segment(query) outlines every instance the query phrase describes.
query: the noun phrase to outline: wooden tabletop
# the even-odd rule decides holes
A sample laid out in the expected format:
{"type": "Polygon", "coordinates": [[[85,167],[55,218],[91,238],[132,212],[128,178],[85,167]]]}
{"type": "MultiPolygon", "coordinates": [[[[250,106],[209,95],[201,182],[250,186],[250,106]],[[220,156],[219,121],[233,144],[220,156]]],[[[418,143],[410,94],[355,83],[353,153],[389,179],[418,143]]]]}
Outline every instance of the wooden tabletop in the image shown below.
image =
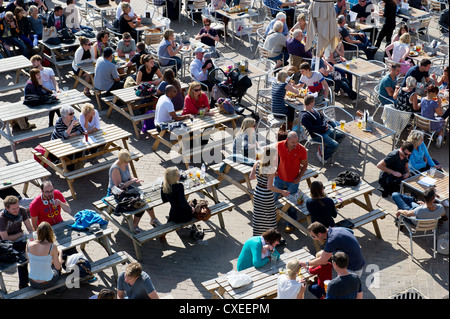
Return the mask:
{"type": "Polygon", "coordinates": [[[85,143],[85,135],[80,135],[66,139],[56,139],[39,144],[56,157],[61,158],[78,152],[112,143],[121,139],[126,139],[130,137],[131,133],[120,128],[114,124],[110,124],[93,133],[88,135],[90,143],[85,143]]]}
{"type": "Polygon", "coordinates": [[[376,141],[395,134],[396,132],[378,123],[373,122],[372,126],[372,130],[370,132],[364,131],[357,126],[357,121],[353,121],[351,122],[347,122],[344,126],[344,130],[341,130],[340,125],[334,128],[358,140],[367,144],[372,143],[376,141]]]}
{"type": "Polygon", "coordinates": [[[45,178],[50,177],[51,173],[45,168],[33,159],[31,159],[26,161],[13,164],[2,167],[0,167],[0,190],[15,186],[20,184],[29,182],[33,180],[45,178]],[[12,184],[5,185],[4,182],[9,180],[12,184]]]}
{"type": "Polygon", "coordinates": [[[5,122],[21,118],[35,115],[48,112],[52,110],[57,110],[66,105],[70,105],[72,106],[77,104],[91,102],[90,98],[86,97],[83,93],[75,89],[66,91],[68,93],[62,92],[57,95],[59,102],[37,106],[38,107],[30,107],[20,102],[0,106],[0,120],[5,122]]]}
{"type": "MultiPolygon", "coordinates": [[[[233,299],[250,299],[273,298],[277,297],[277,282],[279,275],[279,269],[283,268],[285,269],[287,264],[291,259],[296,258],[297,260],[308,261],[315,257],[303,249],[301,249],[296,251],[283,254],[280,256],[280,260],[277,260],[275,270],[271,269],[271,265],[269,261],[265,266],[258,268],[253,267],[240,271],[240,273],[249,275],[252,279],[252,283],[238,288],[232,288],[228,281],[228,277],[224,275],[217,278],[215,280],[224,291],[233,299]]],[[[312,280],[314,276],[307,272],[303,267],[301,270],[303,278],[307,280],[312,280]]]]}
{"type": "Polygon", "coordinates": [[[182,121],[187,124],[187,130],[181,131],[183,130],[177,130],[170,132],[180,137],[187,133],[194,132],[201,132],[203,129],[222,124],[227,122],[236,120],[240,118],[240,115],[236,113],[234,114],[224,114],[220,113],[216,108],[211,110],[215,112],[214,116],[210,116],[206,115],[202,117],[196,115],[193,121],[189,120],[182,121]]]}
{"type": "Polygon", "coordinates": [[[111,91],[112,94],[114,95],[115,99],[119,99],[125,103],[127,104],[150,96],[137,96],[135,93],[135,89],[139,86],[132,86],[134,87],[129,87],[111,91]]]}
{"type": "Polygon", "coordinates": [[[435,189],[438,196],[439,194],[438,200],[443,201],[449,198],[449,177],[448,173],[445,173],[437,170],[434,177],[429,176],[429,171],[424,172],[423,175],[419,174],[402,181],[403,186],[409,187],[422,194],[428,187],[423,185],[418,182],[426,177],[432,178],[436,180],[435,189]]]}
{"type": "Polygon", "coordinates": [[[382,71],[385,69],[380,66],[369,61],[365,60],[361,58],[357,58],[355,62],[348,60],[349,64],[349,70],[346,66],[346,63],[339,63],[334,65],[335,67],[352,74],[360,77],[369,75],[378,72],[382,71]]]}
{"type": "Polygon", "coordinates": [[[40,43],[50,50],[58,50],[75,46],[79,46],[80,44],[78,37],[76,37],[74,42],[72,43],[62,43],[54,45],[52,44],[47,43],[41,40],[39,40],[39,44],[40,43]]]}
{"type": "Polygon", "coordinates": [[[409,7],[408,14],[402,14],[398,13],[397,16],[402,17],[404,17],[408,19],[416,19],[424,17],[431,14],[429,12],[412,7],[409,7]]]}
{"type": "Polygon", "coordinates": [[[29,59],[22,55],[17,55],[19,56],[15,56],[7,58],[0,59],[0,73],[18,70],[19,69],[29,68],[33,66],[29,59]]]}
{"type": "Polygon", "coordinates": [[[233,13],[227,12],[221,9],[220,10],[216,10],[216,13],[220,14],[232,20],[235,20],[243,18],[248,18],[259,15],[258,14],[258,12],[254,10],[250,9],[248,9],[248,12],[242,15],[239,15],[243,12],[233,13]]]}

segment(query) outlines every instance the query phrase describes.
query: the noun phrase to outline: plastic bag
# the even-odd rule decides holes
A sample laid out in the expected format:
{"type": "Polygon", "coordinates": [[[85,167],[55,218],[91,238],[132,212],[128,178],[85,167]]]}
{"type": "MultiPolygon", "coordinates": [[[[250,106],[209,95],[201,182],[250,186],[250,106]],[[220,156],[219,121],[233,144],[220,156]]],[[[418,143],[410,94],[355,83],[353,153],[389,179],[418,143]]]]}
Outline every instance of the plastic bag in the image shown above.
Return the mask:
{"type": "Polygon", "coordinates": [[[241,273],[234,271],[230,271],[227,275],[228,281],[232,288],[238,288],[249,284],[252,283],[252,278],[247,274],[241,273]]]}
{"type": "Polygon", "coordinates": [[[445,255],[449,255],[449,232],[446,232],[446,233],[439,236],[437,240],[437,249],[438,253],[445,255]]]}

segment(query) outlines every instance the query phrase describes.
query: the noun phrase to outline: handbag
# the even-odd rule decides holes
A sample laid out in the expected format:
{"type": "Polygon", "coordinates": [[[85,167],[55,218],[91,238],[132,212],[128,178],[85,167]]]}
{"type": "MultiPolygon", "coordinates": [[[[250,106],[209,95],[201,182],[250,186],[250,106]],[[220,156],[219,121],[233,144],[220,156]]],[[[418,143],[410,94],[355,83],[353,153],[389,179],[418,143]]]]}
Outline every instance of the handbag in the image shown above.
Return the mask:
{"type": "Polygon", "coordinates": [[[209,219],[211,216],[211,211],[207,204],[209,204],[207,200],[201,200],[197,201],[197,199],[195,199],[188,203],[193,207],[194,207],[194,217],[199,220],[205,221],[209,219]]]}
{"type": "Polygon", "coordinates": [[[59,41],[58,37],[58,33],[56,29],[57,28],[53,26],[49,28],[44,27],[43,29],[42,36],[42,41],[47,43],[48,40],[51,39],[55,38],[59,41]]]}
{"type": "Polygon", "coordinates": [[[355,226],[354,223],[347,219],[343,219],[345,220],[342,220],[337,223],[336,224],[337,227],[342,227],[351,229],[355,226]]]}

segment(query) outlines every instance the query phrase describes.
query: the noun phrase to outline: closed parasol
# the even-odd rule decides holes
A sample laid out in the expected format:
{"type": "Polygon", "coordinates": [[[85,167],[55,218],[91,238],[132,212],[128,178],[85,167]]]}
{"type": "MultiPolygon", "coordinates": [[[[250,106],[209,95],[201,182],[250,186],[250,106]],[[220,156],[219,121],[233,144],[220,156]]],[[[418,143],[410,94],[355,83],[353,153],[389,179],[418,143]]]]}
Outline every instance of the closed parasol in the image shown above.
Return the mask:
{"type": "Polygon", "coordinates": [[[334,1],[330,0],[314,0],[309,7],[309,15],[307,31],[307,36],[305,48],[308,50],[311,49],[315,37],[317,37],[316,52],[316,57],[320,57],[324,53],[326,46],[331,45],[331,50],[333,53],[339,42],[339,35],[334,6],[334,1]]]}

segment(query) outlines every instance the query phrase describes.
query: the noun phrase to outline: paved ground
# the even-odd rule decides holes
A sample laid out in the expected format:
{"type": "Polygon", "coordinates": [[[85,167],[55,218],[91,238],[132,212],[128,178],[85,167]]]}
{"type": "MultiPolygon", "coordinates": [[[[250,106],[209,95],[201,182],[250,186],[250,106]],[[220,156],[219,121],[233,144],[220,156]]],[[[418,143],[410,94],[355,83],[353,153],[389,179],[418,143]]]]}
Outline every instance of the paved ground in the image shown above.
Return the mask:
{"type": "MultiPolygon", "coordinates": [[[[197,243],[188,237],[181,237],[174,233],[169,234],[164,245],[158,240],[147,243],[143,248],[143,268],[150,276],[160,296],[191,299],[208,299],[212,296],[201,286],[201,282],[211,279],[235,269],[237,258],[243,244],[252,234],[251,222],[252,204],[248,196],[227,182],[223,182],[218,190],[220,199],[230,199],[237,207],[224,215],[226,230],[219,229],[217,217],[201,225],[208,230],[203,243],[197,243]]],[[[383,239],[376,238],[371,223],[354,232],[360,243],[367,266],[362,277],[365,299],[384,299],[412,287],[420,291],[425,297],[439,299],[448,294],[449,268],[448,256],[437,255],[436,259],[432,259],[431,239],[418,239],[413,243],[417,261],[411,261],[409,253],[409,240],[405,234],[400,234],[400,245],[396,241],[396,231],[392,216],[396,210],[391,199],[380,199],[380,193],[376,190],[371,197],[373,205],[379,201],[378,205],[391,213],[383,220],[379,223],[383,239]]],[[[51,178],[57,188],[65,195],[71,206],[73,213],[86,208],[92,209],[92,202],[99,199],[106,194],[108,176],[106,171],[76,180],[75,186],[80,199],[72,200],[66,181],[54,174],[51,178]]],[[[140,151],[146,155],[136,163],[138,177],[148,183],[163,175],[164,170],[174,164],[169,161],[168,149],[162,146],[156,154],[150,150],[154,140],[145,134],[139,141],[133,135],[129,143],[131,149],[140,151]]],[[[333,164],[320,165],[314,154],[316,148],[311,148],[309,164],[323,173],[318,179],[322,181],[335,178],[339,173],[346,170],[361,171],[363,157],[347,138],[338,151],[333,164]]],[[[391,150],[391,140],[377,142],[370,150],[366,170],[365,180],[376,188],[379,171],[375,164],[391,150]]],[[[107,270],[96,283],[65,291],[59,298],[76,299],[85,299],[105,287],[114,287],[116,283],[111,280],[112,272],[107,270]]],[[[280,249],[282,253],[304,248],[314,253],[313,241],[295,230],[292,234],[283,234],[284,222],[278,226],[288,244],[280,249]]],[[[219,44],[219,51],[227,57],[237,60],[253,57],[255,51],[250,51],[248,42],[235,41],[234,46],[219,44]]],[[[118,251],[127,251],[131,256],[135,256],[132,242],[112,225],[114,230],[112,247],[118,251]]],[[[439,161],[447,171],[449,166],[448,155],[448,142],[439,150],[433,144],[430,148],[431,155],[439,161]]],[[[116,112],[107,120],[105,111],[100,111],[103,124],[113,123],[132,132],[132,125],[116,112]]],[[[193,36],[201,26],[198,22],[195,27],[184,17],[181,22],[173,21],[170,26],[177,32],[187,31],[193,36]]],[[[1,138],[0,143],[0,165],[13,164],[13,158],[9,145],[1,138]]],[[[20,144],[18,148],[19,160],[31,159],[30,151],[43,139],[20,144]]],[[[87,246],[87,254],[95,260],[107,254],[99,245],[93,243],[87,246]]],[[[350,205],[339,211],[346,217],[355,217],[363,212],[357,205],[350,205]]],[[[9,291],[18,289],[17,273],[4,276],[9,291]]],[[[15,102],[22,98],[22,92],[16,91],[11,94],[1,96],[0,103],[15,102]]],[[[338,97],[337,104],[353,114],[357,111],[347,98],[338,97]]],[[[141,0],[131,0],[132,6],[137,13],[145,11],[145,2],[141,0]]],[[[168,205],[156,208],[157,217],[163,222],[168,212],[168,205]]],[[[30,119],[40,127],[47,126],[47,116],[30,119]]],[[[358,109],[367,109],[373,114],[374,108],[367,100],[358,105],[358,109]]],[[[144,229],[150,228],[148,216],[143,216],[140,227],[144,229]]],[[[40,192],[36,187],[30,186],[29,196],[37,196],[40,192]]],[[[437,230],[439,235],[448,231],[448,222],[437,230]]],[[[71,87],[74,82],[66,75],[61,81],[71,87]]],[[[255,84],[248,93],[255,96],[255,84]]],[[[376,58],[381,61],[383,52],[379,51],[376,58]]],[[[306,298],[313,299],[312,294],[306,293],[306,298]]],[[[51,294],[40,298],[56,298],[51,294]]],[[[430,29],[430,34],[436,34],[436,30],[430,29]]],[[[303,181],[300,188],[308,187],[303,181]]],[[[367,95],[368,91],[364,89],[363,94],[367,95]]],[[[119,272],[125,268],[120,265],[119,272]]],[[[70,217],[64,213],[64,218],[70,217]]],[[[66,73],[71,69],[65,68],[66,73]]]]}

